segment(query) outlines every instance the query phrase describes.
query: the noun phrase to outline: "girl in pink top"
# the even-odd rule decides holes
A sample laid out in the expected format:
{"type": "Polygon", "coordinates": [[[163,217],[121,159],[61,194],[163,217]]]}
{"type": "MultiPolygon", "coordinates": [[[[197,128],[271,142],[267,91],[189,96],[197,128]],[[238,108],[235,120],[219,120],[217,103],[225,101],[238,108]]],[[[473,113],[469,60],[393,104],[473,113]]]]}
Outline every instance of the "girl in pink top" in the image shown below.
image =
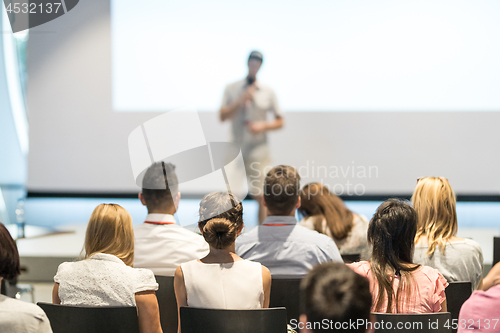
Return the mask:
{"type": "Polygon", "coordinates": [[[372,251],[371,262],[364,261],[347,265],[357,273],[368,278],[370,282],[370,288],[373,297],[372,312],[397,313],[422,313],[447,312],[445,289],[448,284],[443,276],[436,270],[430,267],[413,264],[414,239],[417,228],[417,215],[414,209],[407,203],[397,199],[390,199],[379,206],[368,227],[368,241],[373,247],[372,251]]]}

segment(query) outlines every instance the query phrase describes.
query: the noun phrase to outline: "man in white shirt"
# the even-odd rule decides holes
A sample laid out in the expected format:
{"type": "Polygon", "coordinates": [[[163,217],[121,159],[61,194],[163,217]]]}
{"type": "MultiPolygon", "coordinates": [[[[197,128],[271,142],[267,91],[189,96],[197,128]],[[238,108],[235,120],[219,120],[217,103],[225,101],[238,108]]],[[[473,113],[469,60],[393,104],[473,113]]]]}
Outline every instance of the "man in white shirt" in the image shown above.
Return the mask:
{"type": "Polygon", "coordinates": [[[139,194],[139,200],[148,208],[148,214],[144,223],[134,228],[135,240],[134,267],[151,269],[155,275],[173,276],[177,267],[186,262],[204,257],[209,253],[209,247],[202,236],[185,229],[176,224],[174,215],[178,207],[181,195],[178,189],[178,182],[174,167],[171,163],[157,162],[150,166],[143,177],[142,193],[139,194]]]}
{"type": "Polygon", "coordinates": [[[296,169],[290,166],[280,165],[270,170],[264,181],[263,204],[267,207],[268,215],[261,225],[237,238],[236,243],[236,253],[242,258],[259,262],[270,270],[272,275],[304,275],[317,264],[331,261],[338,262],[343,262],[337,246],[330,237],[299,225],[295,217],[295,211],[300,205],[300,177],[296,169]]]}
{"type": "Polygon", "coordinates": [[[267,171],[271,166],[271,157],[267,140],[267,132],[278,129],[283,127],[283,114],[278,104],[275,91],[257,79],[257,74],[263,62],[263,55],[257,51],[252,51],[249,56],[248,63],[248,74],[246,78],[228,85],[225,90],[219,113],[221,121],[231,120],[231,133],[232,141],[241,147],[248,183],[249,193],[259,204],[259,224],[264,219],[266,213],[264,207],[260,204],[262,197],[263,182],[267,171]],[[268,121],[268,112],[272,115],[273,119],[268,121]]]}

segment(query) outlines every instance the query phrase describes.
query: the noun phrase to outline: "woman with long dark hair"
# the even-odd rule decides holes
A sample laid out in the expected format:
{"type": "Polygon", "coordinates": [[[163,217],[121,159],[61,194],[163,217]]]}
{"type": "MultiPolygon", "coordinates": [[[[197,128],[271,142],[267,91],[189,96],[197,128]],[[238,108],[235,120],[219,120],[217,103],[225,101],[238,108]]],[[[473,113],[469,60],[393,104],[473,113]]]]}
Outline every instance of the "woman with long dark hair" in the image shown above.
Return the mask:
{"type": "Polygon", "coordinates": [[[445,289],[448,284],[443,276],[436,270],[427,266],[418,265],[413,263],[414,240],[417,229],[417,212],[407,203],[397,199],[390,199],[380,205],[370,222],[368,230],[368,240],[372,246],[371,262],[363,261],[348,265],[357,273],[367,277],[370,281],[370,287],[373,297],[372,312],[401,313],[421,313],[446,312],[447,308],[446,303],[445,289]]]}

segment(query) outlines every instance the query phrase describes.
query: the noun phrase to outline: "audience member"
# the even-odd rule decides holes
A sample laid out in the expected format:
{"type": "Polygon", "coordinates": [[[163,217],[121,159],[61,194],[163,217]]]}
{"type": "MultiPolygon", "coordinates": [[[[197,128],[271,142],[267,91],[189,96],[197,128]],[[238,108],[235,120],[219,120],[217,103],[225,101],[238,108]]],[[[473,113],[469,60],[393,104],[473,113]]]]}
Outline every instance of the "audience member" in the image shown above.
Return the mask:
{"type": "Polygon", "coordinates": [[[326,263],[314,267],[304,279],[301,284],[301,290],[303,301],[303,313],[300,318],[299,328],[305,333],[326,332],[374,332],[373,324],[376,320],[374,316],[370,314],[372,299],[368,280],[354,272],[345,265],[340,263],[326,263]]]}
{"type": "Polygon", "coordinates": [[[417,213],[408,203],[395,199],[390,199],[380,205],[371,220],[368,229],[368,240],[372,246],[371,262],[363,261],[347,265],[356,272],[364,276],[368,277],[373,298],[372,312],[399,313],[421,313],[446,312],[447,308],[446,303],[445,289],[448,284],[445,278],[436,270],[431,267],[413,264],[413,256],[414,240],[417,229],[417,213]]]}
{"type": "Polygon", "coordinates": [[[462,305],[459,316],[458,325],[458,333],[474,332],[483,333],[500,333],[499,312],[498,306],[500,303],[500,285],[491,286],[487,291],[480,290],[474,291],[468,300],[462,305]]]}
{"type": "Polygon", "coordinates": [[[264,193],[263,204],[267,207],[268,215],[262,224],[254,229],[241,235],[236,241],[236,253],[243,258],[259,262],[269,268],[271,274],[288,275],[304,275],[314,266],[321,263],[331,261],[343,262],[339,251],[333,240],[327,236],[308,229],[298,224],[295,215],[295,211],[301,204],[299,193],[300,187],[300,177],[298,173],[293,167],[281,165],[269,170],[264,182],[264,193]]]}
{"type": "Polygon", "coordinates": [[[438,270],[449,282],[456,281],[471,281],[473,290],[478,288],[480,284],[483,270],[483,257],[480,245],[476,241],[456,237],[457,229],[456,196],[447,179],[440,177],[426,177],[418,180],[412,199],[413,206],[418,215],[418,226],[415,243],[414,263],[430,266],[438,270]]]}
{"type": "Polygon", "coordinates": [[[269,270],[259,263],[240,258],[235,252],[235,240],[243,228],[243,207],[241,202],[232,194],[225,192],[215,192],[205,196],[201,202],[199,211],[200,217],[199,228],[210,247],[210,251],[207,256],[199,260],[195,260],[182,264],[175,272],[174,284],[178,307],[184,306],[225,309],[244,309],[267,308],[269,304],[271,277],[269,270]]]}
{"type": "MultiPolygon", "coordinates": [[[[48,318],[42,309],[34,304],[21,301],[4,295],[0,295],[0,332],[19,333],[52,333],[52,331],[48,318]]],[[[20,260],[16,244],[9,232],[1,222],[0,224],[0,281],[3,279],[9,280],[13,279],[20,274],[20,260]]]]}
{"type": "Polygon", "coordinates": [[[349,209],[340,198],[333,193],[325,186],[319,183],[311,183],[304,186],[300,193],[301,205],[297,210],[304,219],[299,223],[308,229],[315,230],[332,238],[335,242],[341,254],[359,254],[366,258],[369,254],[369,248],[367,238],[368,221],[365,216],[356,214],[349,209]]]}
{"type": "Polygon", "coordinates": [[[150,166],[143,178],[142,193],[138,194],[140,200],[147,208],[148,214],[144,223],[135,227],[135,244],[134,267],[150,269],[157,275],[173,276],[176,268],[183,263],[203,257],[208,254],[209,248],[203,237],[176,224],[174,215],[179,204],[181,194],[178,190],[178,182],[174,166],[168,163],[158,162],[150,166]]]}
{"type": "Polygon", "coordinates": [[[241,202],[233,195],[226,192],[215,192],[205,196],[201,202],[199,211],[200,215],[199,228],[210,247],[210,251],[208,255],[201,259],[182,264],[176,271],[174,283],[179,306],[237,309],[247,309],[268,307],[271,278],[269,270],[259,263],[240,258],[235,252],[235,240],[243,228],[243,207],[241,202]]]}
{"type": "Polygon", "coordinates": [[[78,306],[137,306],[139,323],[141,333],[150,332],[161,332],[158,305],[155,293],[158,287],[152,271],[145,269],[138,269],[132,268],[134,253],[134,239],[131,215],[123,208],[115,204],[100,204],[92,213],[86,231],[84,248],[85,252],[85,260],[63,263],[59,266],[57,274],[54,278],[53,303],[58,304],[78,306]]]}

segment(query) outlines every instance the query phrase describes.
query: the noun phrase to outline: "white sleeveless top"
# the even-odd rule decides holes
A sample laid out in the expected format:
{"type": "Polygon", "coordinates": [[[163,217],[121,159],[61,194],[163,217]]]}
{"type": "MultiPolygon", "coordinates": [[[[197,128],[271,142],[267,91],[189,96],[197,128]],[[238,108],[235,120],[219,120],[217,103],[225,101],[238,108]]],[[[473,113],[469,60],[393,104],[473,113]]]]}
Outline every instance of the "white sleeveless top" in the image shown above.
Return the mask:
{"type": "Polygon", "coordinates": [[[206,264],[195,260],[180,265],[183,272],[187,295],[187,300],[188,306],[195,307],[222,309],[255,309],[263,307],[264,297],[262,273],[262,267],[260,263],[247,260],[243,260],[227,263],[206,264]]]}

